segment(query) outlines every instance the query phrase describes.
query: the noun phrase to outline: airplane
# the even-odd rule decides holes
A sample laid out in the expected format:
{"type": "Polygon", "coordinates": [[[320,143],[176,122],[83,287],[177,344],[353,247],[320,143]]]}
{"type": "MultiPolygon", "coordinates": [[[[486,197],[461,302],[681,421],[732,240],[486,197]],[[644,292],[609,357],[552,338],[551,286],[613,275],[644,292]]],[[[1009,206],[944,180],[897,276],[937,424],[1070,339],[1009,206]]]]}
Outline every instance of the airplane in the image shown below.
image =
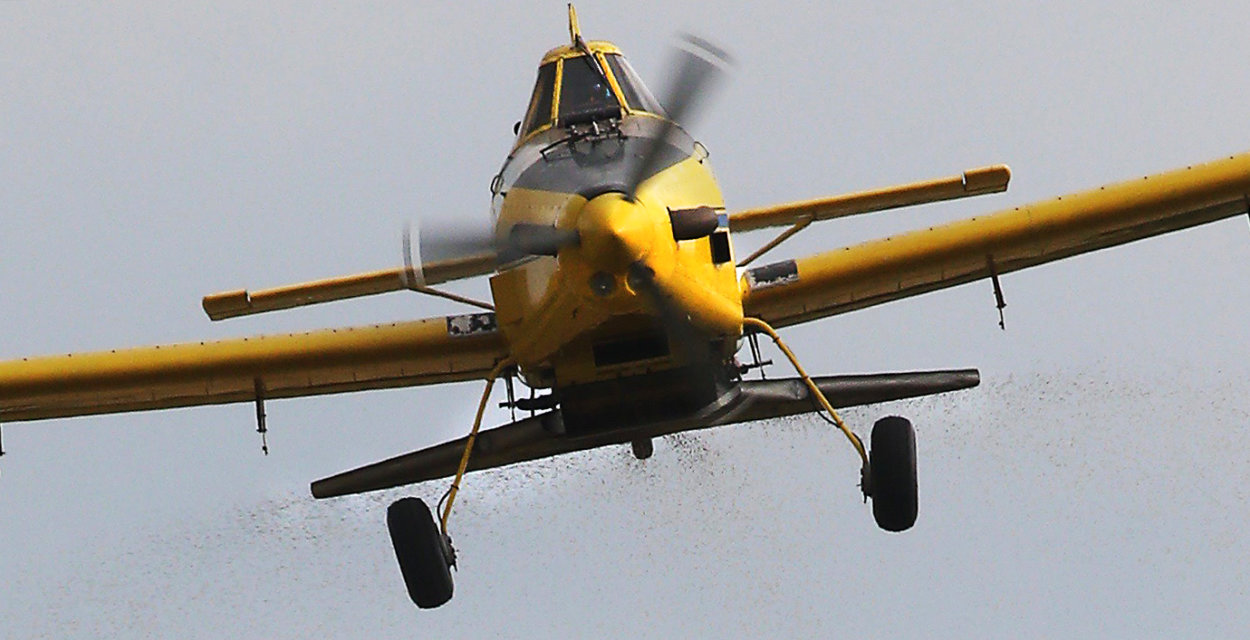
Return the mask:
{"type": "Polygon", "coordinates": [[[636,458],[651,457],[654,437],[808,412],[827,416],[860,456],[860,486],[881,528],[898,532],[912,527],[918,514],[914,428],[904,417],[888,416],[874,424],[867,445],[838,416],[837,409],[971,388],[980,382],[976,369],[809,377],[775,330],[969,282],[988,279],[998,295],[1000,274],[1250,212],[1250,153],[805,257],[755,265],[757,260],[815,222],[1006,190],[1011,172],[1002,165],[970,170],[956,176],[762,208],[727,209],[702,144],[685,132],[729,58],[712,44],[689,37],[663,101],[653,97],[615,45],[584,40],[570,6],[570,42],[543,55],[525,116],[516,126],[516,141],[492,185],[492,235],[470,238],[406,237],[403,267],[258,291],[236,290],[204,297],[203,309],[214,320],[407,289],[453,298],[480,311],[385,325],[24,359],[0,363],[0,423],[233,402],[255,403],[258,429],[264,434],[266,399],[467,381],[486,383],[471,431],[463,438],[325,478],[310,487],[315,498],[327,498],[453,477],[436,515],[418,498],[400,498],[387,511],[388,528],[409,596],[423,609],[450,601],[455,553],[447,525],[464,473],[599,447],[629,444],[636,458]],[[508,387],[506,406],[529,416],[482,431],[483,414],[497,379],[508,387]],[[754,378],[763,367],[759,336],[773,339],[796,371],[796,378],[754,378]],[[488,276],[493,300],[472,300],[434,288],[444,282],[488,276]],[[777,229],[781,233],[747,257],[735,255],[732,234],[777,229]],[[515,384],[531,391],[518,398],[515,384]]]}

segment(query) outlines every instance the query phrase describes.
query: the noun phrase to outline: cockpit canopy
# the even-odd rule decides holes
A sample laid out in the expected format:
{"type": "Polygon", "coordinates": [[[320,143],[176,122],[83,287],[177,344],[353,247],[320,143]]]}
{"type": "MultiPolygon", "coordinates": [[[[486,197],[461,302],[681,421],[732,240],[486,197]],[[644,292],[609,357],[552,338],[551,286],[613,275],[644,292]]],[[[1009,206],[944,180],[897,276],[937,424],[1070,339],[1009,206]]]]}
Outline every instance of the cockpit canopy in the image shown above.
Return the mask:
{"type": "Polygon", "coordinates": [[[589,42],[587,47],[593,57],[589,57],[582,50],[569,46],[554,49],[543,58],[527,113],[519,131],[520,140],[549,126],[564,126],[608,118],[618,118],[625,114],[642,113],[663,116],[664,112],[633,69],[615,46],[605,42],[589,42]]]}

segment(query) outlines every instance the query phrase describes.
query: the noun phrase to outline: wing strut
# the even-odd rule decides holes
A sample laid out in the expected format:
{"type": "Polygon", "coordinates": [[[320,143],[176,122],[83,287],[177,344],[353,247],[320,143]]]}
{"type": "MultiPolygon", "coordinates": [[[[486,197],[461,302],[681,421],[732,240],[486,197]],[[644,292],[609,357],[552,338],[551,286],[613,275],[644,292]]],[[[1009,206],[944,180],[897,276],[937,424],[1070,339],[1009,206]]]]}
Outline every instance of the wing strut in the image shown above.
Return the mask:
{"type": "Polygon", "coordinates": [[[262,450],[266,457],[269,453],[267,442],[266,412],[264,408],[265,392],[263,381],[259,378],[254,378],[255,404],[257,424],[257,432],[262,436],[262,450]]]}
{"type": "Polygon", "coordinates": [[[998,270],[993,259],[993,255],[987,255],[987,265],[991,280],[996,301],[996,306],[1000,319],[999,326],[1005,332],[1005,323],[1004,310],[1006,306],[1003,292],[1001,287],[998,270]]]}
{"type": "Polygon", "coordinates": [[[803,230],[815,220],[814,216],[806,215],[801,217],[791,226],[747,257],[738,263],[737,267],[744,267],[766,253],[779,245],[786,240],[803,230]]]}

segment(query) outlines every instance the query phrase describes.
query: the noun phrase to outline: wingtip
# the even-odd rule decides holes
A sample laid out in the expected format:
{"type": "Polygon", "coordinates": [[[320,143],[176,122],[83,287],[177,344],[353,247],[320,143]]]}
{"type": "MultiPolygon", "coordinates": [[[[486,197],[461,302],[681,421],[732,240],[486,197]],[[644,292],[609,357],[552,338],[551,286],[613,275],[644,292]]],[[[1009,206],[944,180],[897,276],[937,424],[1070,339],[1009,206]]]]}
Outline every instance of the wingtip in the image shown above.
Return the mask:
{"type": "Polygon", "coordinates": [[[202,307],[211,320],[216,321],[246,314],[251,308],[251,301],[249,292],[245,289],[240,289],[203,296],[202,307]]]}
{"type": "Polygon", "coordinates": [[[967,170],[963,174],[964,191],[970,194],[977,194],[994,193],[1006,191],[1011,177],[1011,170],[1005,163],[967,170]]]}

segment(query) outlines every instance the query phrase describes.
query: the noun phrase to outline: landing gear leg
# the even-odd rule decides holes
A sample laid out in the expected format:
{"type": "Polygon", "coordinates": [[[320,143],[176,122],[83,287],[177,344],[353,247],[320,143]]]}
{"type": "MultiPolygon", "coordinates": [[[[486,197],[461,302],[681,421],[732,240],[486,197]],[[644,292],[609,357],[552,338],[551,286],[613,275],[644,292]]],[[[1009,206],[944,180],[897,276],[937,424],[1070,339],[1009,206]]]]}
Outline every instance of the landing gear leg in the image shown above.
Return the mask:
{"type": "Polygon", "coordinates": [[[449,601],[453,594],[453,582],[450,570],[455,563],[454,553],[449,539],[442,534],[426,504],[418,498],[408,497],[397,501],[388,508],[387,524],[404,581],[411,599],[420,608],[435,608],[449,601]]]}
{"type": "Polygon", "coordinates": [[[480,400],[474,424],[466,440],[465,448],[455,478],[440,504],[443,508],[439,523],[435,521],[427,505],[419,499],[410,497],[398,500],[388,508],[387,520],[392,542],[406,587],[413,602],[420,608],[436,608],[449,601],[453,594],[453,583],[450,571],[456,560],[447,525],[460,482],[466,472],[487,403],[496,378],[513,363],[506,359],[497,363],[488,375],[486,387],[480,400]]]}
{"type": "Polygon", "coordinates": [[[904,531],[912,527],[917,519],[918,506],[915,433],[912,425],[906,418],[891,416],[877,421],[874,425],[871,436],[870,462],[866,481],[865,492],[872,497],[874,519],[882,529],[894,532],[904,531]]]}
{"type": "Polygon", "coordinates": [[[890,531],[900,531],[911,528],[917,516],[915,450],[914,432],[909,421],[899,417],[884,418],[875,424],[872,435],[872,454],[871,458],[862,440],[848,428],[818,386],[804,370],[793,353],[784,343],[774,329],[761,319],[746,317],[742,324],[768,334],[787,357],[807,386],[809,391],[854,447],[861,461],[861,487],[866,498],[872,496],[874,516],[879,526],[890,531]]]}

